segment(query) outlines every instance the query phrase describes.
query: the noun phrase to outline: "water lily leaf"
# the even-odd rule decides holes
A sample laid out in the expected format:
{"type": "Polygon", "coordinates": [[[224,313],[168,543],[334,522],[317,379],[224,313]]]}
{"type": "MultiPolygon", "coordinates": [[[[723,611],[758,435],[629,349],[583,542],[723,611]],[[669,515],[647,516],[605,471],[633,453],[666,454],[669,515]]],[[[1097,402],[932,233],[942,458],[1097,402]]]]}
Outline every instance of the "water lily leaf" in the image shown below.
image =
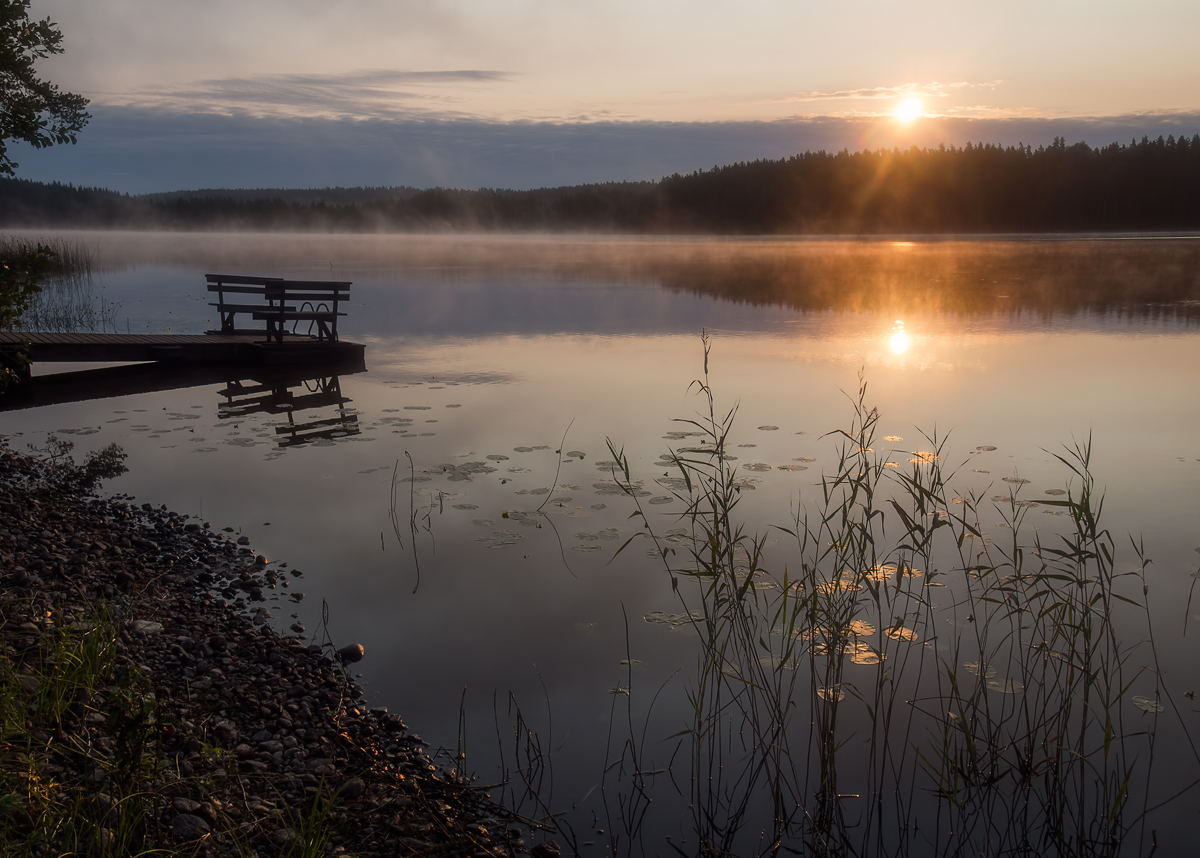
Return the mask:
{"type": "Polygon", "coordinates": [[[524,537],[521,534],[509,531],[495,531],[489,536],[485,536],[477,537],[474,541],[484,544],[489,549],[502,549],[510,547],[524,541],[524,537]]]}
{"type": "Polygon", "coordinates": [[[1132,701],[1136,707],[1143,711],[1153,713],[1164,711],[1163,705],[1154,699],[1143,696],[1134,696],[1132,701]]]}
{"type": "Polygon", "coordinates": [[[702,615],[694,613],[689,614],[681,613],[672,613],[660,611],[653,611],[646,614],[643,618],[645,622],[653,624],[662,624],[674,627],[699,621],[703,619],[702,615]]]}
{"type": "Polygon", "coordinates": [[[986,683],[986,687],[990,690],[1008,694],[1014,694],[1023,690],[1024,686],[1020,683],[1011,679],[1007,679],[1002,682],[998,680],[990,680],[986,683]]]}

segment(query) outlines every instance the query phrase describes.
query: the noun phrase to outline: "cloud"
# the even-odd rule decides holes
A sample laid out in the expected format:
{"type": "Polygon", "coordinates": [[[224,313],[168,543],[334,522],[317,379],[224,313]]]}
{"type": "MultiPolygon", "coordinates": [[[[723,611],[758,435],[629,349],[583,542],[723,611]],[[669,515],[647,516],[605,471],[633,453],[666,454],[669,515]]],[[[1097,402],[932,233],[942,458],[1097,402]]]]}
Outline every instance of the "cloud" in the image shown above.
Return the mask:
{"type": "Polygon", "coordinates": [[[1092,118],[984,117],[925,118],[906,126],[878,116],[817,116],[767,122],[490,122],[471,119],[374,119],[172,113],[152,108],[98,106],[76,145],[37,150],[14,145],[19,177],[109,188],[134,193],[217,187],[239,188],[409,185],[428,186],[527,188],[623,180],[649,180],[738,161],[789,156],[805,151],[964,144],[968,142],[1044,145],[1057,136],[1098,146],[1137,138],[1200,133],[1200,112],[1144,113],[1092,118]]]}
{"type": "Polygon", "coordinates": [[[123,96],[110,96],[104,100],[116,106],[151,108],[176,112],[232,113],[239,112],[257,116],[299,116],[341,118],[440,116],[455,119],[459,114],[452,108],[458,93],[512,80],[514,76],[509,72],[475,69],[429,70],[364,69],[336,74],[289,73],[220,78],[197,81],[181,87],[155,85],[143,87],[123,96]]]}
{"type": "Polygon", "coordinates": [[[956,91],[977,88],[987,88],[992,89],[1006,82],[1000,79],[981,83],[972,83],[965,81],[942,83],[935,81],[924,84],[913,82],[892,86],[883,86],[826,92],[814,91],[790,95],[769,100],[775,103],[835,101],[867,101],[890,100],[912,96],[928,98],[948,98],[956,91]]]}

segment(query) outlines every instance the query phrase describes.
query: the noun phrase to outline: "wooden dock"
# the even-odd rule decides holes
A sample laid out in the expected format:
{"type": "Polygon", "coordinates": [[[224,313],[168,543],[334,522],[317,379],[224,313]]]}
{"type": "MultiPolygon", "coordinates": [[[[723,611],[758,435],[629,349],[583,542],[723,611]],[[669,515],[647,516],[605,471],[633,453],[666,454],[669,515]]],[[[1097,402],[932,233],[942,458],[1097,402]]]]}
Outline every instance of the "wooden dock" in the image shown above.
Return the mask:
{"type": "Polygon", "coordinates": [[[339,340],[319,340],[315,337],[284,333],[281,341],[267,341],[263,330],[231,333],[214,332],[194,335],[0,332],[0,351],[13,351],[24,347],[29,360],[36,364],[46,362],[144,362],[238,363],[278,365],[319,361],[364,359],[365,345],[339,340]]]}
{"type": "Polygon", "coordinates": [[[0,392],[0,412],[211,385],[224,384],[222,408],[237,406],[245,410],[254,405],[265,411],[268,404],[280,413],[327,404],[341,404],[306,395],[312,390],[327,391],[338,377],[366,372],[362,354],[338,360],[325,360],[302,363],[248,365],[244,362],[158,361],[35,376],[0,392]],[[264,392],[274,392],[273,397],[254,403],[234,401],[235,396],[260,395],[264,392]],[[298,396],[291,394],[289,388],[302,387],[305,392],[298,396]]]}

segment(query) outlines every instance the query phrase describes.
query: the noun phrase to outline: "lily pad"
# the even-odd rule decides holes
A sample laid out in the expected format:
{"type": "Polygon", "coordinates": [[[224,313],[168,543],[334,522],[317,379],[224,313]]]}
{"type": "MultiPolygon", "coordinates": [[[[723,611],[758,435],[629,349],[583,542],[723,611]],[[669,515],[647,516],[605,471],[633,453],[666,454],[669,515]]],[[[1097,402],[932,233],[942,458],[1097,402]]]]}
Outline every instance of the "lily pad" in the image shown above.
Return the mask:
{"type": "Polygon", "coordinates": [[[995,451],[997,448],[991,445],[981,445],[977,446],[976,450],[983,452],[995,451]]]}
{"type": "Polygon", "coordinates": [[[755,472],[765,472],[771,470],[771,465],[764,463],[747,463],[742,466],[743,469],[755,472]]]}
{"type": "Polygon", "coordinates": [[[1007,694],[1015,694],[1025,689],[1021,683],[1011,679],[1007,679],[1003,681],[997,680],[990,680],[986,683],[986,687],[990,690],[1007,694]]]}
{"type": "Polygon", "coordinates": [[[832,687],[821,687],[817,689],[817,697],[826,702],[839,702],[845,698],[845,692],[839,687],[836,686],[832,687]]]}
{"type": "Polygon", "coordinates": [[[426,473],[441,473],[446,474],[449,481],[470,481],[473,475],[493,473],[497,469],[484,462],[476,461],[457,464],[440,464],[426,473]]]}
{"type": "Polygon", "coordinates": [[[1164,711],[1163,705],[1152,698],[1141,696],[1134,696],[1132,701],[1136,707],[1145,712],[1155,713],[1164,711]]]}
{"type": "Polygon", "coordinates": [[[650,499],[648,503],[652,505],[660,505],[672,503],[674,498],[667,496],[657,496],[650,499]]]}
{"type": "Polygon", "coordinates": [[[900,442],[904,440],[902,436],[888,435],[889,436],[884,436],[883,440],[890,442],[900,442]]]}
{"type": "Polygon", "coordinates": [[[1054,496],[1061,496],[1067,494],[1066,490],[1060,489],[1050,489],[1043,492],[1047,495],[1054,496]]]}
{"type": "Polygon", "coordinates": [[[456,504],[452,505],[452,508],[458,510],[474,510],[479,508],[478,505],[469,503],[463,503],[461,504],[456,504]]]}
{"type": "Polygon", "coordinates": [[[985,679],[992,679],[996,674],[996,669],[985,663],[981,662],[979,663],[965,663],[963,666],[967,671],[977,676],[981,676],[985,679]]]}
{"type": "Polygon", "coordinates": [[[508,531],[495,531],[489,536],[485,536],[477,537],[474,541],[484,544],[489,549],[504,549],[520,543],[524,541],[524,537],[519,533],[508,531]]]}
{"type": "Polygon", "coordinates": [[[682,625],[688,624],[702,620],[703,616],[698,614],[672,613],[660,611],[653,611],[646,614],[643,618],[645,622],[653,624],[662,624],[670,626],[673,628],[682,625]]]}
{"type": "Polygon", "coordinates": [[[785,464],[776,466],[777,471],[778,470],[794,472],[807,470],[807,466],[803,465],[785,464]]]}
{"type": "Polygon", "coordinates": [[[762,425],[757,428],[761,431],[777,431],[780,427],[773,425],[762,425]]]}
{"type": "Polygon", "coordinates": [[[649,497],[652,493],[641,488],[640,482],[636,482],[630,485],[628,492],[616,483],[609,482],[592,483],[596,493],[603,496],[621,496],[631,494],[635,497],[649,497]]]}
{"type": "Polygon", "coordinates": [[[1032,481],[1024,478],[1014,477],[1004,477],[1003,480],[1005,482],[1016,485],[1023,485],[1028,484],[1032,481]]]}

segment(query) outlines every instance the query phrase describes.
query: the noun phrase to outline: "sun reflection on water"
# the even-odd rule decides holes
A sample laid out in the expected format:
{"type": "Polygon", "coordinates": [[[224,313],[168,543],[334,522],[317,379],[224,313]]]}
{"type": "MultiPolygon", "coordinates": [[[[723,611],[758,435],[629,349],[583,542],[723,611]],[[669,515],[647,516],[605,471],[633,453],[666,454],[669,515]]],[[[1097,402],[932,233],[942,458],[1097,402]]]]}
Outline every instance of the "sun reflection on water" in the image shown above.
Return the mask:
{"type": "Polygon", "coordinates": [[[910,340],[904,329],[904,322],[901,320],[897,320],[890,338],[890,348],[896,355],[903,354],[907,350],[910,344],[910,340]]]}

